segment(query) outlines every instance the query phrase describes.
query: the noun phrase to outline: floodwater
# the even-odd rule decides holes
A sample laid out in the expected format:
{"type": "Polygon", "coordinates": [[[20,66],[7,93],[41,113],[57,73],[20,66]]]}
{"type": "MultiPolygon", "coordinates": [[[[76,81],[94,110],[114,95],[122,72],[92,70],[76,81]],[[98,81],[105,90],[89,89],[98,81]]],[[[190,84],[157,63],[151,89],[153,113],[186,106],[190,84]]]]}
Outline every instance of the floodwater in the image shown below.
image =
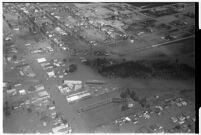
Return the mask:
{"type": "MultiPolygon", "coordinates": [[[[36,74],[38,79],[44,84],[45,88],[51,95],[56,104],[56,108],[57,112],[61,112],[64,116],[71,124],[74,132],[92,132],[92,130],[101,125],[106,124],[117,118],[122,115],[127,115],[125,114],[129,112],[121,113],[121,105],[117,104],[109,104],[86,112],[79,115],[76,110],[80,107],[85,106],[91,103],[97,102],[100,100],[119,96],[119,91],[117,91],[107,95],[103,95],[99,97],[95,97],[73,104],[68,104],[64,96],[60,94],[57,87],[60,80],[58,79],[51,79],[47,80],[47,76],[46,71],[43,71],[41,67],[35,59],[43,57],[47,57],[47,59],[58,58],[63,58],[68,56],[65,52],[57,53],[58,54],[48,55],[42,55],[40,54],[32,55],[28,53],[26,55],[26,62],[30,64],[36,74]]],[[[112,85],[119,87],[126,87],[133,88],[140,95],[149,96],[152,94],[156,94],[160,92],[169,92],[173,93],[181,89],[186,88],[195,88],[194,83],[188,83],[180,81],[153,80],[126,79],[108,79],[101,76],[92,69],[91,68],[81,64],[77,60],[72,62],[77,64],[78,68],[76,72],[68,75],[64,79],[75,80],[80,80],[84,81],[91,80],[102,80],[107,82],[112,85]]],[[[133,60],[142,59],[148,59],[152,56],[157,58],[156,52],[162,56],[174,59],[177,57],[183,62],[188,63],[193,65],[196,61],[191,61],[196,58],[189,57],[188,61],[188,55],[195,53],[195,44],[194,39],[189,39],[184,41],[179,42],[172,45],[152,49],[134,54],[128,53],[127,57],[133,60]]],[[[27,129],[27,132],[34,132],[35,130],[39,130],[42,132],[51,132],[51,126],[42,127],[40,122],[35,114],[35,113],[28,114],[25,109],[14,113],[8,118],[4,118],[4,131],[12,133],[20,132],[20,129],[27,129]]],[[[7,72],[4,72],[4,80],[8,80],[13,81],[26,79],[27,78],[22,78],[18,75],[15,76],[14,72],[7,74],[7,72]]],[[[22,50],[26,50],[23,39],[19,39],[17,43],[22,50]]]]}

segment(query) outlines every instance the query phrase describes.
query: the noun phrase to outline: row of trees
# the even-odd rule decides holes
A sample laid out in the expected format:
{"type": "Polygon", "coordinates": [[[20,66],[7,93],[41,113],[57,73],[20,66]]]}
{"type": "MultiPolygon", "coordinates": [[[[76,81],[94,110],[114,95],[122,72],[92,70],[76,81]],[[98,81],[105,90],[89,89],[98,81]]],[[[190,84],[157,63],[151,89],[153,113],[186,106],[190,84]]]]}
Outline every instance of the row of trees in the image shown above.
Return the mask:
{"type": "MultiPolygon", "coordinates": [[[[15,110],[15,106],[19,106],[19,104],[23,101],[19,101],[14,103],[16,105],[10,104],[9,103],[7,100],[3,105],[3,111],[5,116],[7,117],[11,115],[11,111],[14,110],[15,110]]],[[[30,106],[26,108],[28,113],[32,113],[35,107],[32,103],[30,106]]],[[[22,107],[23,109],[25,108],[23,107],[22,107]]]]}
{"type": "Polygon", "coordinates": [[[178,62],[162,61],[136,61],[130,61],[116,62],[116,61],[103,58],[103,59],[97,58],[99,59],[91,60],[93,61],[88,61],[86,64],[94,68],[102,75],[108,77],[118,77],[125,78],[129,77],[138,78],[161,78],[166,79],[164,78],[175,79],[185,79],[194,78],[195,74],[195,69],[185,64],[179,64],[178,62]]]}

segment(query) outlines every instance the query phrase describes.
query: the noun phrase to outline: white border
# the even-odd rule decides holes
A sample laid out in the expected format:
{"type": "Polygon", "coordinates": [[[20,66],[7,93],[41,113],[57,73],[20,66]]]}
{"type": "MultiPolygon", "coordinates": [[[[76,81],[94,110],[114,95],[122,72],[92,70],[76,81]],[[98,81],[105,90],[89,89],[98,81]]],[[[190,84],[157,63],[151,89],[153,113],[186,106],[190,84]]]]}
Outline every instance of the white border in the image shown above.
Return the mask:
{"type": "Polygon", "coordinates": [[[0,53],[1,51],[0,56],[0,61],[1,65],[0,74],[0,88],[1,86],[0,91],[1,91],[0,96],[1,101],[2,99],[1,103],[0,116],[1,123],[0,121],[0,133],[3,133],[3,73],[2,75],[3,69],[3,60],[2,62],[3,58],[3,39],[2,41],[3,37],[3,28],[2,30],[3,26],[3,23],[2,18],[3,20],[2,16],[3,18],[2,9],[2,1],[0,4],[0,12],[1,20],[0,29],[1,33],[0,40],[1,41],[0,48],[0,53]]]}
{"type": "MultiPolygon", "coordinates": [[[[0,5],[0,12],[1,20],[2,22],[2,15],[3,17],[2,10],[2,2],[199,2],[199,29],[201,29],[201,20],[200,22],[201,14],[201,7],[200,2],[201,0],[167,0],[169,1],[165,0],[125,0],[127,1],[123,0],[11,0],[1,0],[0,5]]],[[[0,52],[1,50],[0,57],[0,63],[2,63],[1,65],[0,76],[0,89],[2,93],[0,95],[0,99],[2,99],[0,113],[1,113],[0,116],[0,133],[3,133],[3,74],[3,52],[2,54],[3,48],[3,35],[0,36],[1,43],[0,52]]],[[[0,27],[1,35],[3,32],[3,23],[1,22],[0,27]]],[[[199,124],[199,133],[201,133],[201,124],[199,124]]],[[[201,107],[199,111],[199,116],[201,116],[201,107]]],[[[199,117],[199,121],[201,121],[201,117],[199,117]]],[[[178,135],[177,133],[173,135],[178,135]]],[[[88,135],[88,134],[89,133],[85,134],[88,135]]],[[[34,133],[33,135],[35,135],[34,133]]],[[[83,135],[85,135],[84,133],[83,135]]]]}

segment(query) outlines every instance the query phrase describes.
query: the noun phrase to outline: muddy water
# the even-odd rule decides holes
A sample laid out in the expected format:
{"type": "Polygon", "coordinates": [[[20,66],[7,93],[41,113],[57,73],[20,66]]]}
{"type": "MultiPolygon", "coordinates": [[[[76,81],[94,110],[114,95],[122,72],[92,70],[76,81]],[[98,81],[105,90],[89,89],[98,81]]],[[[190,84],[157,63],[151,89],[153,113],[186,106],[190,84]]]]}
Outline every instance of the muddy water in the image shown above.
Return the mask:
{"type": "MultiPolygon", "coordinates": [[[[41,80],[45,87],[51,95],[56,104],[56,108],[57,112],[61,112],[64,116],[71,124],[75,132],[89,132],[93,129],[102,124],[105,124],[113,120],[121,114],[120,109],[120,105],[109,104],[103,107],[95,109],[80,115],[77,114],[78,107],[87,105],[100,100],[112,97],[117,97],[119,94],[119,92],[115,92],[110,95],[104,95],[97,98],[96,97],[89,100],[80,102],[73,105],[67,103],[65,97],[58,92],[58,83],[60,79],[51,79],[47,80],[47,76],[46,72],[42,70],[41,66],[36,62],[36,59],[42,57],[47,57],[47,59],[57,58],[61,58],[66,57],[66,53],[58,53],[51,55],[44,54],[46,55],[35,54],[37,55],[27,55],[26,60],[31,66],[36,74],[38,79],[41,80]]],[[[107,79],[101,76],[92,69],[91,68],[81,64],[77,61],[72,61],[78,65],[78,70],[74,73],[69,74],[65,79],[74,80],[80,80],[84,81],[91,80],[103,80],[107,82],[112,85],[120,87],[126,87],[133,88],[139,95],[148,96],[160,93],[168,92],[173,93],[181,89],[188,88],[195,88],[193,81],[188,83],[180,81],[152,80],[126,79],[107,79]]],[[[28,114],[24,111],[16,113],[13,116],[6,120],[4,128],[6,131],[18,133],[20,129],[25,128],[30,132],[34,132],[32,131],[38,129],[43,132],[48,132],[52,129],[49,127],[42,127],[40,122],[34,114],[28,114]]],[[[190,42],[181,43],[177,46],[169,46],[155,49],[153,50],[160,50],[157,52],[162,52],[166,56],[182,55],[191,52],[186,52],[191,49],[181,49],[183,48],[178,46],[184,46],[190,47],[187,45],[191,44],[191,40],[190,42]]],[[[155,51],[151,51],[144,52],[139,55],[138,58],[147,58],[151,56],[155,51]]],[[[23,39],[17,42],[23,51],[27,49],[23,45],[23,39]]],[[[14,76],[13,72],[9,74],[5,74],[9,76],[14,76]]],[[[135,55],[129,55],[136,59],[135,55]]],[[[19,76],[13,79],[17,80],[19,76]]],[[[8,77],[8,81],[12,77],[8,77]]],[[[4,76],[5,80],[7,77],[4,76]]],[[[192,99],[194,98],[192,94],[192,99]]]]}

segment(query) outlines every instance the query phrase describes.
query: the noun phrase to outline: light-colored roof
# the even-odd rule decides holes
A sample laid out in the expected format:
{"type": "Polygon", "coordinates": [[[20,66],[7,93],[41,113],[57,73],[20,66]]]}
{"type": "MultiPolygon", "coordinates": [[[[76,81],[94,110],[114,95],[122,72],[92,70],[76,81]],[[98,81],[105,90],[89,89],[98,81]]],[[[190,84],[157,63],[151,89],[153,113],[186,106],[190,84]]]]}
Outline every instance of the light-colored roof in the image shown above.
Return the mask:
{"type": "Polygon", "coordinates": [[[21,95],[25,95],[26,94],[26,90],[22,89],[23,90],[19,90],[19,92],[21,95]]]}
{"type": "Polygon", "coordinates": [[[7,90],[7,94],[8,93],[16,92],[16,89],[11,89],[7,90]]]}
{"type": "Polygon", "coordinates": [[[76,80],[64,80],[64,84],[69,84],[67,83],[76,84],[82,84],[82,81],[76,80]]]}
{"type": "Polygon", "coordinates": [[[85,97],[92,95],[91,94],[87,92],[88,93],[78,94],[80,95],[77,94],[73,96],[70,97],[66,97],[66,98],[68,102],[72,102],[82,98],[85,97]]]}
{"type": "Polygon", "coordinates": [[[39,58],[37,59],[38,63],[41,63],[46,61],[46,58],[39,58]]]}
{"type": "Polygon", "coordinates": [[[46,73],[50,76],[49,77],[55,76],[55,75],[54,71],[50,71],[52,72],[48,72],[46,73]]]}
{"type": "Polygon", "coordinates": [[[41,91],[43,92],[39,92],[38,94],[40,97],[44,96],[48,96],[49,95],[47,91],[41,91]]]}

